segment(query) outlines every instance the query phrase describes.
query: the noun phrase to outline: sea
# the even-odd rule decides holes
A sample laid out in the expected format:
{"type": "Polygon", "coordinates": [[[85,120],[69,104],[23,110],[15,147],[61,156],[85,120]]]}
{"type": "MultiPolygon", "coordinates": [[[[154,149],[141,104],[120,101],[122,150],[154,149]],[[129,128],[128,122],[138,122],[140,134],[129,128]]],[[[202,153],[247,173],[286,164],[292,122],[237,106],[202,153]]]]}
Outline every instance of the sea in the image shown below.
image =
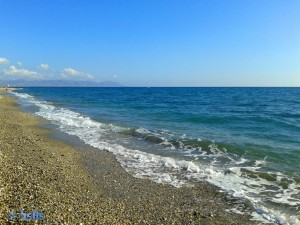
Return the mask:
{"type": "MultiPolygon", "coordinates": [[[[261,223],[270,222],[277,224],[300,224],[300,88],[158,88],[86,88],[60,87],[54,88],[20,88],[10,93],[17,98],[22,109],[45,119],[59,130],[69,135],[75,136],[85,143],[101,151],[105,149],[113,154],[124,169],[133,176],[179,187],[192,185],[198,182],[207,182],[218,187],[232,197],[243,199],[251,205],[253,218],[261,223]]],[[[231,210],[237,213],[244,213],[237,208],[231,210]]]]}

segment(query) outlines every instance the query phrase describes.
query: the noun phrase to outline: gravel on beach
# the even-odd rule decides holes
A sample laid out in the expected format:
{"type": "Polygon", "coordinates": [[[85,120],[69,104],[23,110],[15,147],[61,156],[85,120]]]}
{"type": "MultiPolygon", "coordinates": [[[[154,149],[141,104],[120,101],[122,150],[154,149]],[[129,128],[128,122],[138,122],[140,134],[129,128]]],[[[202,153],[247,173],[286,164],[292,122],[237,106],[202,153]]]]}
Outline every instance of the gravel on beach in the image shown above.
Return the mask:
{"type": "Polygon", "coordinates": [[[18,107],[16,100],[4,95],[4,90],[0,91],[0,224],[204,224],[256,224],[247,213],[243,214],[238,214],[228,211],[234,207],[239,206],[242,211],[249,211],[245,203],[234,200],[229,201],[226,194],[221,192],[215,187],[206,183],[198,183],[191,187],[176,188],[169,185],[160,184],[144,179],[138,179],[125,172],[110,152],[82,145],[76,145],[51,138],[51,131],[40,127],[41,122],[39,118],[23,112],[18,107]],[[8,214],[13,210],[19,213],[21,209],[25,212],[36,210],[45,214],[45,220],[27,221],[8,221],[8,214]]]}

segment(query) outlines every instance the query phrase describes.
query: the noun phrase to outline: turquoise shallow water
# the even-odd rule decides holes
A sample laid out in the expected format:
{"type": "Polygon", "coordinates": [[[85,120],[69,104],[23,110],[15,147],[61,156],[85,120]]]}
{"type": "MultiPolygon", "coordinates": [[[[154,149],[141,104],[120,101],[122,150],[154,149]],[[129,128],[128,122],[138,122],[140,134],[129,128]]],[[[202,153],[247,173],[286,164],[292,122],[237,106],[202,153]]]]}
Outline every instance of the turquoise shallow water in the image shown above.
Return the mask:
{"type": "Polygon", "coordinates": [[[134,176],[151,179],[156,182],[163,182],[178,186],[205,180],[236,196],[249,200],[256,212],[252,215],[256,218],[264,218],[274,222],[285,224],[299,224],[300,198],[300,88],[25,88],[15,92],[19,98],[23,108],[47,119],[57,126],[61,131],[77,136],[88,144],[101,149],[105,148],[113,153],[124,168],[134,176]]]}

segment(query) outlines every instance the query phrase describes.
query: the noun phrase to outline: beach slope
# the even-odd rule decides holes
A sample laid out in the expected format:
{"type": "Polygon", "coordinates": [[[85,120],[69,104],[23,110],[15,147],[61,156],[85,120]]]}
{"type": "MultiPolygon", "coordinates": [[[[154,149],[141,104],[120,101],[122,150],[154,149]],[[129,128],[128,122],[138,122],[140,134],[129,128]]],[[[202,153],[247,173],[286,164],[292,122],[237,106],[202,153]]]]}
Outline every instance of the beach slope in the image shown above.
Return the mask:
{"type": "Polygon", "coordinates": [[[6,96],[2,88],[0,95],[0,224],[6,223],[10,212],[14,211],[18,213],[22,209],[26,214],[35,210],[44,214],[46,224],[166,224],[254,224],[247,215],[242,215],[228,212],[232,207],[236,206],[234,202],[227,202],[225,193],[220,193],[217,189],[205,183],[198,184],[193,187],[176,188],[169,185],[158,184],[148,180],[134,178],[123,170],[111,153],[86,147],[75,146],[55,139],[50,138],[51,131],[39,127],[39,119],[18,109],[16,100],[6,96]]]}

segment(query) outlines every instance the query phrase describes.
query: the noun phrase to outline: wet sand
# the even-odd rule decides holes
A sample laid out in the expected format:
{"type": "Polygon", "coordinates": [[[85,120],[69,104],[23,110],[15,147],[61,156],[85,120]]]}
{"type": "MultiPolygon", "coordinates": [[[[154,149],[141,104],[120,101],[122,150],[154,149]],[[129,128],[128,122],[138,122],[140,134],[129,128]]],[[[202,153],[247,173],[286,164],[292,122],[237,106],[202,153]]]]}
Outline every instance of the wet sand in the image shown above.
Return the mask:
{"type": "MultiPolygon", "coordinates": [[[[14,99],[4,96],[4,91],[0,89],[0,224],[7,224],[7,214],[14,209],[17,213],[22,209],[26,212],[37,210],[45,214],[45,220],[38,223],[43,224],[255,224],[248,215],[242,215],[226,211],[234,207],[238,206],[247,211],[246,205],[236,200],[228,201],[226,194],[222,193],[216,188],[206,183],[196,184],[192,187],[176,188],[170,185],[158,184],[148,180],[134,178],[122,168],[111,153],[80,144],[76,145],[63,141],[51,138],[53,134],[51,130],[40,128],[41,119],[20,111],[14,99]]],[[[20,223],[29,224],[34,224],[27,221],[20,223]]]]}

